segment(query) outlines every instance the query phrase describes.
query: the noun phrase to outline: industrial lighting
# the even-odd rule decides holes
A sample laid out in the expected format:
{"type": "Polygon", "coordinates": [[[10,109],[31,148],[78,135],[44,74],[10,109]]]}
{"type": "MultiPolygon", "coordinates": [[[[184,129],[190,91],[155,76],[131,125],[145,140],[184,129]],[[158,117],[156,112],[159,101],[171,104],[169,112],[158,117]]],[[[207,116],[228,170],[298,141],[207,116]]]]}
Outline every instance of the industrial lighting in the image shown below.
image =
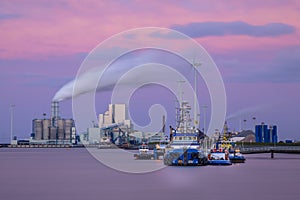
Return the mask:
{"type": "Polygon", "coordinates": [[[9,128],[11,128],[10,132],[11,138],[11,143],[12,145],[13,137],[13,112],[15,105],[13,104],[11,104],[10,107],[11,122],[11,127],[9,128]]]}

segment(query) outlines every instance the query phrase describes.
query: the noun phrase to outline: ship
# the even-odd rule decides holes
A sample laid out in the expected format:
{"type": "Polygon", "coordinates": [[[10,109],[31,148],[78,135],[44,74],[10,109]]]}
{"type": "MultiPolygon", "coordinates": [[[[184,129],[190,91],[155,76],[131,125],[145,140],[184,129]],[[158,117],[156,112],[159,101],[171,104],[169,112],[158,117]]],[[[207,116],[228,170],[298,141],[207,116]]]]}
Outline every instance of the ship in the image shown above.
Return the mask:
{"type": "Polygon", "coordinates": [[[231,165],[232,163],[229,157],[229,152],[226,148],[224,149],[223,150],[220,142],[216,142],[218,143],[214,144],[214,147],[208,155],[208,165],[231,165]]]}
{"type": "Polygon", "coordinates": [[[210,154],[208,154],[208,164],[211,165],[230,165],[233,163],[244,163],[246,159],[245,158],[240,152],[239,149],[235,148],[235,143],[230,141],[226,141],[222,140],[224,141],[219,141],[214,144],[214,148],[212,149],[211,150],[210,154]]]}
{"type": "Polygon", "coordinates": [[[134,158],[138,160],[147,160],[154,159],[154,154],[153,154],[151,150],[150,152],[149,146],[145,143],[141,143],[143,144],[139,146],[139,152],[138,154],[134,154],[134,158]]]}
{"type": "Polygon", "coordinates": [[[235,143],[231,141],[225,140],[223,140],[216,143],[217,150],[218,149],[223,149],[224,151],[228,151],[229,155],[229,159],[231,162],[232,163],[243,163],[247,160],[237,147],[235,143]]]}
{"type": "Polygon", "coordinates": [[[164,164],[168,166],[173,165],[180,165],[184,166],[193,165],[198,166],[207,164],[207,158],[204,154],[200,149],[200,140],[205,136],[200,130],[195,127],[191,127],[191,123],[190,112],[191,108],[188,102],[181,102],[179,107],[177,109],[177,123],[176,128],[170,127],[170,140],[169,144],[165,150],[164,159],[163,157],[164,164]]]}

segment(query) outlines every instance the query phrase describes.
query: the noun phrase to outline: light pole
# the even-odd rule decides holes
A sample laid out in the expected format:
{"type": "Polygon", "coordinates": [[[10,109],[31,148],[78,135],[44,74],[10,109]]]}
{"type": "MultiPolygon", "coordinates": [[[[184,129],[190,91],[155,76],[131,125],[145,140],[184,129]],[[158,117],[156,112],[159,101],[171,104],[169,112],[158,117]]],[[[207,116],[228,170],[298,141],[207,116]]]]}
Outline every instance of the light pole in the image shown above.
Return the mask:
{"type": "Polygon", "coordinates": [[[255,132],[256,121],[256,117],[252,117],[253,121],[253,130],[254,128],[253,132],[255,132]]]}
{"type": "Polygon", "coordinates": [[[11,128],[10,133],[11,137],[9,138],[11,139],[10,142],[12,145],[13,137],[13,111],[15,106],[16,105],[12,104],[10,106],[10,113],[11,121],[10,119],[11,124],[9,125],[11,125],[10,130],[11,128]]]}
{"type": "Polygon", "coordinates": [[[202,107],[204,112],[203,113],[203,133],[206,134],[206,108],[208,108],[208,106],[204,105],[202,106],[200,107],[202,107]]]}
{"type": "Polygon", "coordinates": [[[246,129],[247,123],[246,125],[247,121],[245,118],[243,121],[244,123],[243,130],[246,131],[246,129]]]}

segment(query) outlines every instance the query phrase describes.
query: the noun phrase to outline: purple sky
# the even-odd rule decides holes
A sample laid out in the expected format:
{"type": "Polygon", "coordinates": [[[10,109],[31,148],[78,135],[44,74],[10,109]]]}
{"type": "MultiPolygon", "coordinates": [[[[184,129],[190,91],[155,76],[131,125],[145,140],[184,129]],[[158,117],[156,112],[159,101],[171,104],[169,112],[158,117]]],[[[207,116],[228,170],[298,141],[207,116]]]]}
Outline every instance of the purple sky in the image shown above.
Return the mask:
{"type": "MultiPolygon", "coordinates": [[[[264,122],[278,125],[279,139],[300,139],[299,131],[300,93],[300,31],[300,4],[298,0],[274,1],[270,0],[264,1],[255,0],[251,1],[230,0],[225,3],[218,1],[184,1],[177,3],[170,1],[145,3],[140,1],[105,1],[91,0],[83,4],[78,1],[19,1],[1,0],[0,5],[0,107],[0,142],[7,142],[10,137],[10,104],[15,104],[14,134],[21,138],[27,137],[30,133],[32,119],[41,117],[44,112],[49,114],[51,101],[56,92],[66,83],[74,78],[76,73],[87,53],[102,41],[113,35],[131,28],[154,26],[170,28],[183,32],[198,41],[210,54],[219,68],[223,77],[227,93],[229,123],[231,130],[239,130],[239,120],[247,119],[247,128],[251,128],[253,124],[252,117],[256,117],[258,122],[264,122]]],[[[62,116],[68,118],[72,117],[71,100],[61,102],[61,110],[62,116]]],[[[107,105],[99,105],[98,111],[104,111],[107,105]]]]}

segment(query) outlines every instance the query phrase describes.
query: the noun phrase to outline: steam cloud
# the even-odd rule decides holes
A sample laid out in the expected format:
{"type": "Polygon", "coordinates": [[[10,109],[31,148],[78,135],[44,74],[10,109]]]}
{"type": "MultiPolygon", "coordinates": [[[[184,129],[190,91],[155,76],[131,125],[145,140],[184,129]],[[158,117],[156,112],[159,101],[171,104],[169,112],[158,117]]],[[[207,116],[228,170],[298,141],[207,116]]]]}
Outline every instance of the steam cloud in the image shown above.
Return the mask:
{"type": "MultiPolygon", "coordinates": [[[[104,73],[101,77],[101,85],[99,81],[96,89],[99,91],[112,90],[115,85],[120,78],[127,72],[132,68],[147,63],[158,63],[163,64],[168,66],[172,66],[183,74],[190,72],[189,64],[181,58],[171,53],[151,50],[142,50],[142,51],[131,53],[123,57],[121,57],[116,61],[111,64],[104,72],[103,70],[103,66],[93,68],[87,71],[75,79],[69,82],[62,87],[53,97],[53,101],[61,101],[72,98],[85,93],[92,92],[95,88],[91,83],[97,83],[99,78],[99,74],[104,73]],[[73,95],[73,89],[76,82],[77,88],[73,95]]],[[[132,77],[127,75],[127,79],[122,81],[123,86],[134,84],[140,81],[149,78],[147,73],[141,73],[132,77]]],[[[176,81],[171,77],[167,77],[163,74],[157,73],[157,76],[150,78],[154,81],[158,81],[163,80],[170,79],[170,81],[176,81]]]]}
{"type": "Polygon", "coordinates": [[[250,107],[239,110],[231,114],[226,117],[227,120],[236,118],[241,117],[245,115],[254,114],[258,112],[259,111],[266,110],[268,108],[274,106],[271,104],[267,104],[269,105],[263,105],[250,107]]]}

